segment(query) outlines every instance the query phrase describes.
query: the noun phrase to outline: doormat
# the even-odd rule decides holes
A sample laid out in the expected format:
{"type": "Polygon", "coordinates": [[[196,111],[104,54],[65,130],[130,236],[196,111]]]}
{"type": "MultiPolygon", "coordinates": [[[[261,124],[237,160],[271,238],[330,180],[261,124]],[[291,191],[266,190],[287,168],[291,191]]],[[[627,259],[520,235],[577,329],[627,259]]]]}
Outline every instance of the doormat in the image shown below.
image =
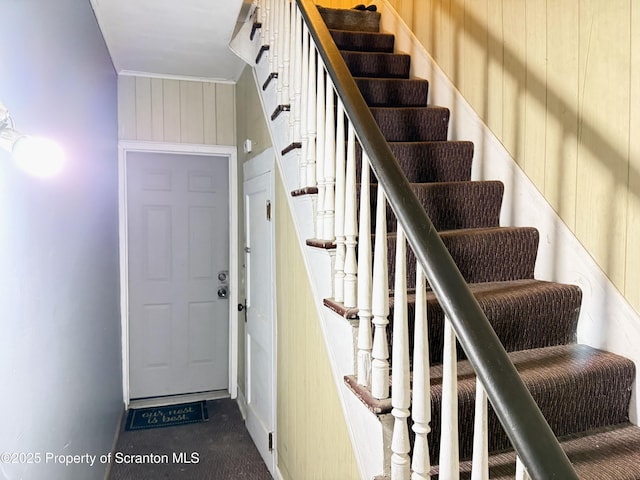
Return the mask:
{"type": "Polygon", "coordinates": [[[158,428],[202,422],[208,419],[207,405],[205,401],[191,403],[129,410],[125,427],[126,431],[154,428],[158,428]]]}

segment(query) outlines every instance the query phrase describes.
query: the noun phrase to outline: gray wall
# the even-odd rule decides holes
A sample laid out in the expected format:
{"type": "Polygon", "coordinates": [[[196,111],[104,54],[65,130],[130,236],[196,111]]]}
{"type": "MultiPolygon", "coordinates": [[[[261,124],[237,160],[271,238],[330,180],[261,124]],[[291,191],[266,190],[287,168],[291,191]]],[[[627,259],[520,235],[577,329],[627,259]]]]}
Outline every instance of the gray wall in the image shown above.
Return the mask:
{"type": "MultiPolygon", "coordinates": [[[[67,168],[57,177],[45,180],[30,177],[15,168],[6,152],[0,153],[0,452],[40,453],[40,464],[15,464],[0,461],[0,479],[98,479],[104,477],[105,465],[60,466],[46,454],[107,454],[111,449],[123,406],[122,399],[118,252],[117,187],[117,112],[116,75],[88,0],[0,0],[0,100],[9,108],[20,131],[49,136],[57,140],[67,153],[67,168]]],[[[37,456],[21,460],[39,460],[37,456]]]]}

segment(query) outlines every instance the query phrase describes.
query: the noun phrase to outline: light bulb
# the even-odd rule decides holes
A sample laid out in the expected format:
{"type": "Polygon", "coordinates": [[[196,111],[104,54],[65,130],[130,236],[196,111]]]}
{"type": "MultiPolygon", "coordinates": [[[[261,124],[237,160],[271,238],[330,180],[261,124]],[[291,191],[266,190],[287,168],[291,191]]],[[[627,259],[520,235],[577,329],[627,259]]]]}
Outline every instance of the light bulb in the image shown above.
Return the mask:
{"type": "Polygon", "coordinates": [[[65,156],[61,147],[55,142],[49,139],[40,137],[34,137],[25,135],[17,139],[13,146],[12,152],[15,163],[27,172],[35,176],[42,177],[50,177],[60,172],[65,164],[65,156]]]}

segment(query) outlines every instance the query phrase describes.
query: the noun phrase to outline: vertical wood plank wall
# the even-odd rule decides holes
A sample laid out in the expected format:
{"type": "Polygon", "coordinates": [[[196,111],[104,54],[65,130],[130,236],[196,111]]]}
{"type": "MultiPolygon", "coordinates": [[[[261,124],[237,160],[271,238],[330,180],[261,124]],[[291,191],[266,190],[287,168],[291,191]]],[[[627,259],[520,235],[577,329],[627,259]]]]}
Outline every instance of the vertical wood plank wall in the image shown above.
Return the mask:
{"type": "Polygon", "coordinates": [[[640,310],[640,1],[630,0],[389,0],[423,44],[603,269],[636,310],[640,310]]]}
{"type": "Polygon", "coordinates": [[[228,84],[119,75],[118,83],[119,139],[127,140],[216,145],[235,145],[236,140],[235,113],[235,84],[228,84]]]}
{"type": "Polygon", "coordinates": [[[318,300],[313,298],[293,223],[288,209],[286,195],[279,173],[275,172],[276,265],[277,297],[277,344],[278,380],[277,432],[278,466],[285,480],[313,478],[351,480],[359,478],[359,473],[330,366],[315,306],[318,300]]]}

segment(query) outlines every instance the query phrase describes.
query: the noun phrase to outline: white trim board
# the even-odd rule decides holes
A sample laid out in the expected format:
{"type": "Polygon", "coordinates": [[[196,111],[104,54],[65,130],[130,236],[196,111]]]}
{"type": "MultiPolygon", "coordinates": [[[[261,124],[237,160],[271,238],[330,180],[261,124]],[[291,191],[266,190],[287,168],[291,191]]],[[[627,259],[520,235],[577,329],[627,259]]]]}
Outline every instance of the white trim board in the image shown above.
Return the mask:
{"type": "Polygon", "coordinates": [[[121,305],[123,396],[124,408],[129,408],[130,400],[129,377],[129,346],[128,267],[127,225],[126,198],[126,156],[128,152],[147,152],[207,155],[227,158],[229,167],[229,216],[230,220],[229,231],[229,273],[230,281],[229,312],[229,380],[228,391],[231,398],[237,398],[238,342],[238,311],[235,307],[238,303],[239,276],[238,267],[238,190],[237,151],[236,146],[179,144],[152,142],[130,141],[120,141],[118,150],[119,194],[119,235],[120,257],[121,305]]]}
{"type": "MultiPolygon", "coordinates": [[[[474,141],[475,149],[472,176],[474,180],[500,180],[506,185],[501,215],[501,225],[524,226],[535,226],[541,234],[535,273],[536,278],[577,285],[583,290],[583,299],[578,326],[578,341],[582,343],[627,357],[640,366],[640,317],[613,284],[591,256],[499,141],[435,62],[387,0],[375,0],[381,15],[381,30],[396,34],[396,52],[411,52],[411,76],[429,79],[429,103],[448,107],[456,114],[451,117],[449,132],[455,132],[455,139],[474,141]]],[[[636,377],[630,408],[631,421],[638,425],[640,406],[640,383],[636,377]]]]}

